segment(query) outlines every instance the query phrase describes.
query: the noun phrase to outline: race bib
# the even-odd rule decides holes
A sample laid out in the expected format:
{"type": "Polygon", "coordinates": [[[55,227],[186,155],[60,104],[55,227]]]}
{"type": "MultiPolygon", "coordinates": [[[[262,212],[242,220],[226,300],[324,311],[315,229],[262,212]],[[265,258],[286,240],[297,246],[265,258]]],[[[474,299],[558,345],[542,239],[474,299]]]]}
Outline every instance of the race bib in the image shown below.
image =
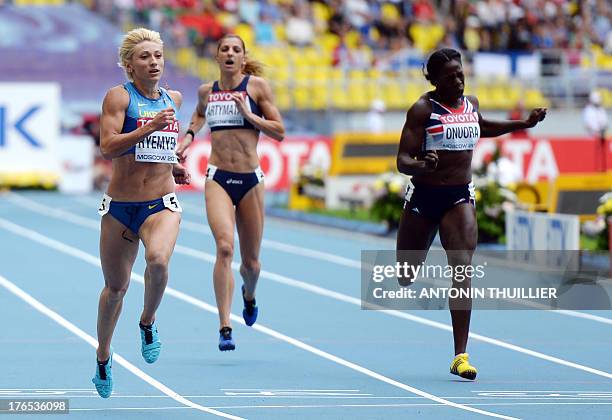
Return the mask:
{"type": "Polygon", "coordinates": [[[182,208],[175,193],[170,193],[163,196],[162,199],[165,207],[174,212],[182,212],[182,208]]]}
{"type": "MultiPolygon", "coordinates": [[[[221,126],[244,126],[244,118],[239,109],[231,97],[233,91],[221,91],[219,92],[214,92],[209,94],[208,98],[208,102],[206,110],[206,120],[210,128],[221,126]]],[[[241,94],[243,97],[248,110],[251,111],[250,106],[250,102],[245,92],[235,92],[241,94]]]]}
{"type": "Polygon", "coordinates": [[[110,208],[110,204],[112,200],[112,198],[106,194],[104,194],[102,200],[98,209],[98,215],[103,216],[109,212],[110,208]]]}
{"type": "MultiPolygon", "coordinates": [[[[135,160],[139,162],[162,163],[168,163],[172,164],[178,162],[175,150],[177,144],[179,131],[179,124],[176,120],[163,129],[155,132],[143,138],[140,142],[136,144],[135,151],[135,160]]],[[[139,118],[137,121],[138,127],[143,126],[151,121],[153,118],[139,118]]]]}
{"type": "Polygon", "coordinates": [[[475,111],[470,113],[457,113],[440,115],[439,118],[440,123],[426,128],[426,150],[473,150],[480,137],[480,127],[478,115],[475,111]]]}

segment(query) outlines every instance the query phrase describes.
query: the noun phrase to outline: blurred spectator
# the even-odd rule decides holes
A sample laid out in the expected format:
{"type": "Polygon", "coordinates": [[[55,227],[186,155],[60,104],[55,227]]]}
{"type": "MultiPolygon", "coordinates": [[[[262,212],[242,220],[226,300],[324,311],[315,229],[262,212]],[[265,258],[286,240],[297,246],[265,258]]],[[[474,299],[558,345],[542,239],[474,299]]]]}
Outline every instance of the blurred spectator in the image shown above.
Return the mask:
{"type": "Polygon", "coordinates": [[[266,9],[262,9],[260,13],[260,18],[256,24],[254,28],[255,32],[255,38],[257,43],[261,45],[272,45],[277,43],[275,31],[273,24],[273,17],[266,9]]]}
{"type": "MultiPolygon", "coordinates": [[[[190,14],[185,14],[179,17],[179,21],[186,27],[192,30],[191,38],[199,55],[205,55],[206,52],[210,53],[212,49],[209,50],[209,46],[216,45],[217,41],[221,38],[224,32],[224,28],[218,19],[219,11],[212,3],[199,3],[198,1],[190,14]]],[[[215,56],[212,52],[211,56],[215,56]]]]}
{"type": "Polygon", "coordinates": [[[301,47],[312,45],[314,41],[315,34],[313,25],[310,14],[309,4],[304,2],[298,2],[292,7],[291,14],[286,23],[285,30],[287,40],[293,45],[301,47]]]}
{"type": "Polygon", "coordinates": [[[601,96],[598,92],[594,91],[589,94],[589,102],[586,106],[583,112],[583,120],[588,133],[592,136],[598,138],[605,138],[605,134],[608,126],[608,118],[606,110],[601,106],[601,96]]]}
{"type": "Polygon", "coordinates": [[[369,30],[369,26],[372,19],[372,15],[369,4],[366,0],[343,0],[343,11],[344,15],[353,28],[364,34],[368,34],[369,30]]]}
{"type": "MultiPolygon", "coordinates": [[[[509,120],[522,120],[526,118],[526,113],[523,101],[519,100],[515,105],[509,112],[508,117],[509,120]]],[[[511,137],[520,138],[528,138],[528,132],[527,128],[522,130],[516,130],[510,134],[511,137]]]]}
{"type": "Polygon", "coordinates": [[[368,114],[368,128],[371,133],[381,133],[385,131],[385,124],[383,115],[386,109],[385,102],[380,99],[376,99],[372,102],[370,110],[368,114]]]}
{"type": "MultiPolygon", "coordinates": [[[[339,36],[356,31],[363,36],[356,42],[349,42],[349,57],[357,47],[357,56],[365,52],[364,45],[370,47],[377,56],[389,57],[408,46],[414,45],[426,53],[437,46],[447,46],[475,52],[480,51],[496,52],[567,49],[566,55],[588,52],[594,44],[608,53],[612,53],[612,3],[607,0],[326,0],[97,0],[86,3],[121,25],[143,25],[169,34],[168,45],[181,47],[193,45],[200,56],[213,57],[215,44],[224,33],[233,31],[238,23],[250,25],[259,45],[279,44],[285,41],[295,46],[318,45],[316,36],[327,32],[339,36]]],[[[335,47],[333,37],[328,37],[330,50],[335,47]]]]}
{"type": "Polygon", "coordinates": [[[430,1],[431,0],[414,0],[413,2],[412,11],[414,18],[419,21],[428,22],[432,21],[436,18],[436,13],[434,8],[430,1]]]}
{"type": "Polygon", "coordinates": [[[240,0],[239,5],[239,14],[241,22],[247,23],[252,26],[255,26],[258,22],[260,18],[260,14],[261,8],[260,2],[256,0],[240,0]]]}
{"type": "Polygon", "coordinates": [[[599,140],[599,152],[597,155],[602,159],[598,162],[596,162],[597,167],[599,167],[601,171],[605,171],[607,167],[607,163],[606,132],[608,124],[608,118],[606,110],[601,104],[601,96],[597,91],[590,92],[589,102],[583,112],[583,120],[588,133],[592,136],[599,140]]]}

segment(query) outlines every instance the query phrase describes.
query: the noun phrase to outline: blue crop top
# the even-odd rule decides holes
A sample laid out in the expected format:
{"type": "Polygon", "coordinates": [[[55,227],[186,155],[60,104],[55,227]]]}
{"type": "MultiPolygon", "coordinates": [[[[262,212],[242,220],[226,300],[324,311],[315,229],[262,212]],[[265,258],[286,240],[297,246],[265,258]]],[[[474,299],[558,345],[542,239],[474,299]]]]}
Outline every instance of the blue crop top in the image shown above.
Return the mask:
{"type": "MultiPolygon", "coordinates": [[[[126,109],[124,122],[121,133],[128,133],[151,121],[158,112],[171,106],[177,114],[178,110],[173,100],[165,89],[159,87],[160,97],[156,99],[147,98],[138,91],[132,82],[128,82],[123,85],[129,94],[130,98],[128,108],[126,109]]],[[[178,119],[174,123],[141,139],[141,141],[121,155],[135,154],[135,160],[140,162],[173,163],[177,162],[175,152],[179,131],[178,119]]]]}
{"type": "Polygon", "coordinates": [[[211,91],[208,96],[208,102],[205,114],[208,125],[212,131],[231,129],[252,129],[257,131],[259,130],[243,117],[235,103],[231,98],[231,92],[241,92],[244,97],[247,98],[246,103],[247,107],[256,115],[261,117],[262,113],[257,104],[248,94],[247,90],[247,86],[250,76],[247,74],[236,88],[229,90],[221,90],[218,81],[214,82],[211,91]]]}

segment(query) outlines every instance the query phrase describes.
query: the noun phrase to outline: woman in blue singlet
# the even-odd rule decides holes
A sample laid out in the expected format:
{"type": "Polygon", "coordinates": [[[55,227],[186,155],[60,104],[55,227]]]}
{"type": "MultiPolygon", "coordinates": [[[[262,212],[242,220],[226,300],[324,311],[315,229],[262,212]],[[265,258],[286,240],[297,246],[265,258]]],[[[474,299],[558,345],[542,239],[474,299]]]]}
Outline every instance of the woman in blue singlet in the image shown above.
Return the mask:
{"type": "Polygon", "coordinates": [[[100,396],[107,399],[111,394],[113,385],[111,340],[122,306],[123,298],[128,288],[132,268],[138,252],[139,240],[144,244],[146,262],[144,304],[139,323],[142,357],[149,363],[156,362],[161,346],[155,321],[155,313],[161,301],[168,279],[168,265],[178,235],[181,209],[175,194],[175,184],[189,183],[189,176],[177,162],[175,151],[179,130],[175,116],[182,102],[182,95],[178,92],[158,87],[164,68],[163,44],[159,33],[140,27],[127,33],[119,49],[120,64],[124,69],[129,82],[112,88],[107,92],[102,105],[100,150],[104,157],[112,160],[112,176],[99,208],[101,219],[100,256],[105,285],[100,295],[97,326],[98,340],[96,372],[93,381],[100,396]]]}
{"type": "MultiPolygon", "coordinates": [[[[397,159],[398,171],[413,176],[406,193],[404,210],[401,218],[397,239],[397,256],[399,261],[418,266],[425,261],[428,250],[438,230],[442,244],[447,254],[448,264],[453,267],[470,265],[477,241],[474,189],[471,179],[472,152],[480,137],[493,137],[514,131],[533,127],[545,118],[546,108],[533,109],[527,119],[518,121],[493,121],[483,118],[479,111],[479,103],[476,97],[464,95],[464,76],[460,52],[452,49],[441,49],[431,54],[426,66],[426,77],[436,89],[423,95],[408,111],[401,137],[397,159]]],[[[475,379],[478,370],[469,363],[466,351],[471,313],[471,299],[449,299],[453,331],[455,357],[451,364],[451,373],[469,379],[475,379]]],[[[464,289],[470,287],[470,280],[462,281],[453,279],[453,287],[464,289]]],[[[404,278],[399,280],[402,286],[409,286],[414,278],[404,278]]]]}
{"type": "Polygon", "coordinates": [[[231,305],[234,288],[234,280],[231,266],[234,250],[234,227],[238,231],[241,260],[240,273],[244,283],[241,289],[244,304],[243,319],[249,327],[256,321],[258,313],[255,298],[255,290],[260,271],[259,254],[263,231],[264,211],[264,195],[263,176],[256,149],[260,132],[278,141],[282,141],[284,137],[284,128],[281,116],[273,101],[271,89],[266,81],[259,76],[262,72],[261,64],[247,58],[244,41],[236,35],[226,35],[218,43],[216,59],[220,68],[220,79],[212,83],[203,84],[198,91],[198,103],[191,119],[189,128],[177,151],[179,158],[184,159],[186,150],[193,140],[195,135],[207,121],[210,128],[212,148],[206,175],[205,193],[207,218],[215,239],[217,252],[213,275],[214,286],[220,322],[219,350],[224,351],[235,349],[230,320],[231,305]]]}

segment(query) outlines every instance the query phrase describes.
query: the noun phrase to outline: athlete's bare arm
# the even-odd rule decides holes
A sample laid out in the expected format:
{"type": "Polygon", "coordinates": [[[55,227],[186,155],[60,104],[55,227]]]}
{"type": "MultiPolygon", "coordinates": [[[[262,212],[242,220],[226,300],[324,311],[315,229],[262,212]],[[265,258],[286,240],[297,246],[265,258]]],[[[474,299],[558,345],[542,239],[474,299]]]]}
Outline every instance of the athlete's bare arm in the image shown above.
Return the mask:
{"type": "MultiPolygon", "coordinates": [[[[547,112],[547,108],[535,108],[530,113],[526,120],[514,120],[494,121],[486,119],[478,112],[481,137],[495,137],[515,131],[534,127],[539,122],[545,118],[547,112]]],[[[473,96],[467,96],[474,106],[479,107],[479,102],[477,98],[473,96]]]]}
{"type": "Polygon", "coordinates": [[[107,159],[118,157],[137,143],[144,137],[152,133],[165,127],[174,121],[174,110],[170,107],[161,111],[147,124],[128,133],[121,133],[125,117],[125,112],[129,105],[129,93],[121,86],[117,86],[109,90],[104,99],[100,121],[100,150],[103,157],[107,159]]]}
{"type": "MultiPolygon", "coordinates": [[[[212,88],[212,83],[209,83],[203,84],[198,88],[198,102],[191,117],[188,129],[193,131],[193,133],[198,133],[202,128],[206,122],[205,114],[208,100],[208,96],[212,88]]],[[[176,155],[182,163],[186,157],[186,150],[194,140],[194,136],[188,134],[183,137],[176,150],[176,155]]]]}
{"type": "Polygon", "coordinates": [[[268,83],[265,79],[259,77],[251,76],[249,83],[253,93],[253,98],[257,103],[262,112],[263,118],[258,116],[253,113],[248,111],[243,96],[236,93],[233,94],[233,98],[244,117],[252,124],[262,132],[275,140],[282,141],[285,135],[285,130],[281,115],[273,100],[273,96],[272,91],[268,83]]]}
{"type": "MultiPolygon", "coordinates": [[[[172,174],[174,178],[176,184],[190,184],[191,178],[185,167],[184,167],[179,163],[173,163],[172,174]]],[[[183,100],[182,95],[179,91],[168,90],[168,94],[172,99],[176,106],[176,109],[179,110],[182,105],[183,100]]]]}
{"type": "Polygon", "coordinates": [[[181,108],[183,100],[182,94],[178,91],[174,90],[167,90],[168,94],[172,99],[174,102],[176,106],[177,111],[181,108]]]}
{"type": "Polygon", "coordinates": [[[408,110],[405,124],[402,130],[397,158],[397,167],[400,172],[407,175],[416,175],[428,172],[433,172],[437,166],[438,158],[436,151],[427,151],[422,158],[418,158],[422,148],[422,144],[425,138],[425,126],[432,110],[428,98],[424,95],[408,110]]]}

